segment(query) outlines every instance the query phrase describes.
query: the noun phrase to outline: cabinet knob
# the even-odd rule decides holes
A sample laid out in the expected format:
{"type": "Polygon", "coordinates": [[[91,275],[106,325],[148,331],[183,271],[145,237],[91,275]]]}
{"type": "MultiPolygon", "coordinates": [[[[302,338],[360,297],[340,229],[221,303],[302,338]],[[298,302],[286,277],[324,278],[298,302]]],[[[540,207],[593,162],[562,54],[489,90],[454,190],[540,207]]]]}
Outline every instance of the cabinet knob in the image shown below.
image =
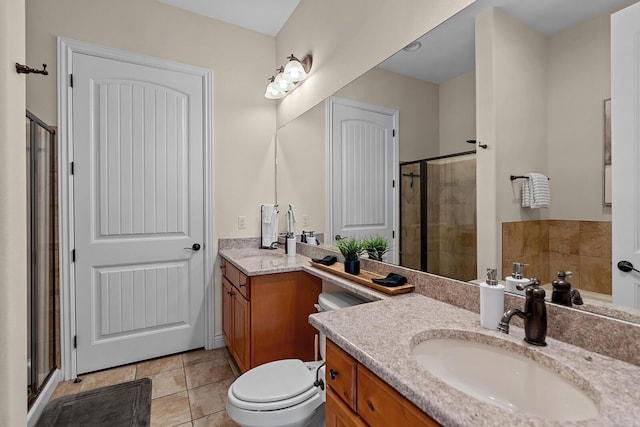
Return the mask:
{"type": "Polygon", "coordinates": [[[339,373],[338,372],[333,370],[334,369],[330,369],[330,376],[332,380],[335,380],[339,373]]]}

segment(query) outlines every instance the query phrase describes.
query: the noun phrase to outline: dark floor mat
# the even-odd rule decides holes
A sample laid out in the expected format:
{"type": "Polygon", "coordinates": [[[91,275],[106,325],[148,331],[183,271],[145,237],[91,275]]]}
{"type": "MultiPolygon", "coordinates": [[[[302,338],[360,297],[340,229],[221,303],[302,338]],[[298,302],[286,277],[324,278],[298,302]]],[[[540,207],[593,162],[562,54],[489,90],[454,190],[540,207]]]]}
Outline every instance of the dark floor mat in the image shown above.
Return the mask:
{"type": "Polygon", "coordinates": [[[117,427],[132,426],[150,426],[150,418],[152,383],[150,378],[146,378],[79,393],[75,395],[62,397],[48,403],[35,427],[102,426],[117,427]]]}

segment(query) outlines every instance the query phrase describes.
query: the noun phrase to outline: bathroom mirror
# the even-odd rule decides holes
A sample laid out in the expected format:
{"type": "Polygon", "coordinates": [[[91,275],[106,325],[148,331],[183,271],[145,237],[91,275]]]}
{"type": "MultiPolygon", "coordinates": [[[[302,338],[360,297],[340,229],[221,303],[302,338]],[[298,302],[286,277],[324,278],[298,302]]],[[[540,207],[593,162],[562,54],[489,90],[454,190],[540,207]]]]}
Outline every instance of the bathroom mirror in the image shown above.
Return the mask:
{"type": "MultiPolygon", "coordinates": [[[[548,135],[549,157],[546,171],[551,178],[553,203],[550,209],[523,211],[518,217],[496,223],[503,237],[497,243],[502,262],[502,277],[508,275],[512,261],[529,263],[525,274],[544,277],[543,282],[551,282],[559,269],[577,272],[570,281],[581,290],[588,277],[602,283],[611,278],[611,208],[602,205],[602,195],[596,194],[597,205],[585,200],[574,203],[581,183],[599,183],[602,176],[602,101],[609,97],[608,12],[635,2],[631,1],[610,2],[604,7],[598,2],[584,2],[577,6],[563,5],[586,12],[586,18],[575,12],[563,31],[550,30],[531,16],[512,1],[478,1],[419,40],[423,46],[416,53],[423,51],[430,54],[420,60],[410,52],[402,51],[338,91],[334,96],[400,110],[399,125],[400,162],[408,163],[468,151],[474,148],[466,139],[475,139],[476,93],[473,54],[474,16],[493,5],[508,15],[542,31],[554,31],[545,37],[549,86],[558,87],[557,96],[550,95],[548,102],[548,135]],[[439,77],[430,82],[421,81],[415,73],[423,64],[439,64],[439,77]],[[407,122],[416,117],[434,126],[423,133],[406,130],[407,122]],[[457,126],[440,126],[441,115],[451,114],[447,108],[458,114],[457,126]],[[437,101],[430,106],[424,105],[424,96],[430,89],[437,101]],[[439,94],[448,95],[448,90],[455,95],[450,103],[439,102],[439,94]],[[464,32],[470,33],[471,41],[463,44],[464,32]],[[412,58],[401,72],[403,59],[412,58]],[[413,112],[405,104],[419,104],[413,112]],[[390,91],[397,98],[383,99],[390,91]],[[411,101],[418,94],[424,94],[421,100],[411,101]],[[584,96],[572,96],[571,89],[584,96]],[[594,49],[600,56],[589,56],[594,49]],[[582,39],[587,48],[576,43],[582,39]],[[413,80],[414,86],[402,84],[413,80]],[[565,163],[571,157],[571,168],[565,163]],[[562,145],[563,139],[572,143],[562,145]]],[[[297,231],[329,232],[327,228],[327,103],[321,103],[278,130],[278,200],[282,203],[294,203],[298,217],[297,231]]],[[[596,301],[581,307],[634,322],[640,318],[634,310],[622,308],[616,311],[606,303],[596,301]]],[[[519,169],[517,164],[502,164],[498,176],[507,181],[512,173],[519,175],[535,171],[519,169]]],[[[513,200],[519,200],[521,181],[507,182],[513,200]]],[[[417,170],[407,170],[405,180],[418,185],[419,165],[417,170]]],[[[399,167],[398,180],[403,184],[399,167]]],[[[550,14],[562,15],[562,10],[550,14]]]]}

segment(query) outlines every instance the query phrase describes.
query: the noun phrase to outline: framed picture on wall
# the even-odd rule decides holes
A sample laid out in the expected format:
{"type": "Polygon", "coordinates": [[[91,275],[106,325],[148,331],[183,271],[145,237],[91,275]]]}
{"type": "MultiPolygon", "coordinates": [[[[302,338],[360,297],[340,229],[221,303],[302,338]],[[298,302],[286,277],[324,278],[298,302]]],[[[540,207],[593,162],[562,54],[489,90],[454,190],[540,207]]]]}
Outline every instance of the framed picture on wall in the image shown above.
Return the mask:
{"type": "Polygon", "coordinates": [[[611,186],[611,166],[612,168],[611,159],[611,99],[606,99],[604,102],[604,134],[603,179],[603,204],[606,206],[611,206],[612,202],[611,186]]]}

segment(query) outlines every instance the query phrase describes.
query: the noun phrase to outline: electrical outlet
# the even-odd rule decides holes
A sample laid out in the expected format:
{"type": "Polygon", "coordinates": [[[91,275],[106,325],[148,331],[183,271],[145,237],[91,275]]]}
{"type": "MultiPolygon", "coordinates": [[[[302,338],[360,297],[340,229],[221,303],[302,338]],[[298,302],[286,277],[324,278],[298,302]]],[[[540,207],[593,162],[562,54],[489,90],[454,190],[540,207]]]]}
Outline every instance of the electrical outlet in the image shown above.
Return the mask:
{"type": "Polygon", "coordinates": [[[245,229],[246,227],[246,216],[238,216],[238,229],[245,229]]]}
{"type": "Polygon", "coordinates": [[[302,215],[302,226],[304,227],[308,227],[309,225],[309,215],[302,215]]]}

